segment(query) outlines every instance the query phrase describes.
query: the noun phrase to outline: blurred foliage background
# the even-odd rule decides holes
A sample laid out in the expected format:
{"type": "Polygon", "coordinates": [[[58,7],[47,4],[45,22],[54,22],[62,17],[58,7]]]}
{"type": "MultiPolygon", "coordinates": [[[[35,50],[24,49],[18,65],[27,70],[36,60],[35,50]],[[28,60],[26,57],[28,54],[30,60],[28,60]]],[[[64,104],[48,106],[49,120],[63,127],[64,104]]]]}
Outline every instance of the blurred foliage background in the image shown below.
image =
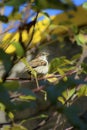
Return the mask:
{"type": "Polygon", "coordinates": [[[11,0],[1,0],[0,3],[0,128],[3,128],[3,130],[48,130],[52,129],[53,130],[87,130],[87,107],[86,103],[87,89],[87,2],[85,2],[77,8],[71,0],[43,0],[45,1],[37,0],[23,0],[19,1],[11,0]],[[50,54],[48,58],[49,64],[49,72],[43,77],[39,77],[31,67],[32,75],[35,77],[31,80],[28,74],[24,70],[25,66],[40,52],[46,50],[50,54]],[[44,9],[60,9],[62,13],[50,16],[44,9]],[[5,15],[5,7],[12,8],[9,15],[5,15]],[[36,85],[35,78],[38,80],[40,87],[39,90],[36,85]]]}

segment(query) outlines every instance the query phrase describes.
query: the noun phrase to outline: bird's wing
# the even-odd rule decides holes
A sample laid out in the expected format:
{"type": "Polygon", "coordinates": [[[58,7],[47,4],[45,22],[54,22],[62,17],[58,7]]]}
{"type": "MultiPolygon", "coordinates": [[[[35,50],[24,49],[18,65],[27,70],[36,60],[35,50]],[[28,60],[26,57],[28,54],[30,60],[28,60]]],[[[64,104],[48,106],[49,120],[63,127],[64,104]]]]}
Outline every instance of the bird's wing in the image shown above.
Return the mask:
{"type": "Polygon", "coordinates": [[[29,62],[31,63],[29,63],[31,67],[35,68],[39,66],[45,66],[47,64],[46,61],[40,59],[36,59],[31,61],[29,62]]]}

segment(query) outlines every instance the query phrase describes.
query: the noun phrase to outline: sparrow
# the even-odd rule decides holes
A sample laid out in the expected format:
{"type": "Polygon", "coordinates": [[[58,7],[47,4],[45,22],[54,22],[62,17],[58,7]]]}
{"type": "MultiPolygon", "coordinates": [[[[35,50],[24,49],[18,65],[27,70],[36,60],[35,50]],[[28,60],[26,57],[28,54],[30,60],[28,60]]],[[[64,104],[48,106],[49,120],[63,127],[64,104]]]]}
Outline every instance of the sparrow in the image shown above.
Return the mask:
{"type": "MultiPolygon", "coordinates": [[[[44,75],[48,73],[48,62],[47,57],[49,54],[45,52],[43,52],[39,53],[36,57],[36,58],[29,62],[29,64],[37,73],[38,74],[44,75]]],[[[28,71],[29,73],[29,70],[28,71]]]]}
{"type": "MultiPolygon", "coordinates": [[[[35,78],[34,76],[36,83],[38,89],[39,87],[39,85],[37,77],[38,76],[43,76],[48,73],[48,62],[47,57],[49,54],[45,52],[42,52],[38,54],[35,58],[36,59],[34,59],[29,62],[29,66],[30,66],[37,72],[37,76],[35,78]]],[[[33,75],[32,76],[32,72],[28,69],[30,68],[26,68],[23,70],[27,71],[28,75],[29,76],[31,76],[29,78],[31,79],[33,75]]]]}

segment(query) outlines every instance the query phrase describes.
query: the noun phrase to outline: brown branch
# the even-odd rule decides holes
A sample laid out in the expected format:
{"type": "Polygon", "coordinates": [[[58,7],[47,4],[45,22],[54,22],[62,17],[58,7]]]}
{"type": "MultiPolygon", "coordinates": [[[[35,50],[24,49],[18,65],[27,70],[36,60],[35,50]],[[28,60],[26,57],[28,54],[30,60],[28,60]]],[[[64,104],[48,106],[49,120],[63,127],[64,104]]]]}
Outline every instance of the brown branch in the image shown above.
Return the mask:
{"type": "MultiPolygon", "coordinates": [[[[77,72],[76,70],[71,70],[69,71],[64,75],[63,76],[59,75],[54,74],[56,75],[45,76],[37,79],[39,80],[37,81],[44,80],[45,80],[53,78],[58,78],[58,80],[60,80],[64,78],[66,76],[72,75],[73,74],[77,72]]],[[[28,78],[22,78],[18,77],[16,78],[6,78],[6,80],[14,80],[23,81],[23,83],[26,82],[33,82],[34,80],[35,79],[32,80],[28,78]]]]}
{"type": "MultiPolygon", "coordinates": [[[[71,70],[67,72],[64,76],[58,75],[50,75],[52,76],[38,78],[38,81],[45,80],[53,78],[58,78],[58,80],[60,80],[64,78],[66,76],[72,75],[73,74],[77,72],[76,70],[71,70]]],[[[28,78],[23,78],[17,77],[19,78],[6,78],[7,81],[14,80],[20,81],[24,83],[25,81],[25,83],[28,82],[34,82],[35,80],[36,79],[31,80],[28,78]]],[[[46,86],[41,86],[38,88],[36,88],[32,90],[34,92],[38,92],[44,89],[45,87],[46,86]]]]}
{"type": "Polygon", "coordinates": [[[64,129],[67,130],[71,130],[75,127],[72,126],[71,127],[64,129]]]}
{"type": "Polygon", "coordinates": [[[29,49],[31,42],[33,39],[34,34],[35,30],[35,27],[37,20],[39,12],[38,11],[34,20],[33,29],[31,38],[26,47],[27,51],[29,49]]]}

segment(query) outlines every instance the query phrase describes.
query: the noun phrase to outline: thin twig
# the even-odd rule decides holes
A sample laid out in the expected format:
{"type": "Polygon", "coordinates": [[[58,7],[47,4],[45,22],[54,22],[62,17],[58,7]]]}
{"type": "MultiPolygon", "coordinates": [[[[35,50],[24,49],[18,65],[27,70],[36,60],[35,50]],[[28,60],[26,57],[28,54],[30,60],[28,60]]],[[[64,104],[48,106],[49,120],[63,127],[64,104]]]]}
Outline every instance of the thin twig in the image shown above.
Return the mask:
{"type": "Polygon", "coordinates": [[[37,20],[39,12],[38,11],[34,20],[33,29],[31,38],[26,47],[28,50],[30,46],[31,44],[31,40],[32,42],[35,30],[35,27],[37,20]]]}
{"type": "Polygon", "coordinates": [[[61,117],[61,114],[58,115],[54,128],[53,129],[53,130],[57,130],[57,128],[59,125],[61,117]]]}
{"type": "MultiPolygon", "coordinates": [[[[52,78],[58,78],[58,80],[60,80],[64,78],[66,76],[72,75],[73,74],[77,72],[76,70],[72,70],[68,71],[65,75],[62,76],[58,74],[56,75],[45,76],[37,79],[40,81],[41,80],[46,80],[52,78]]],[[[34,80],[35,79],[32,80],[28,78],[22,78],[18,77],[16,78],[6,78],[6,80],[16,80],[26,82],[33,82],[34,80]]]]}
{"type": "Polygon", "coordinates": [[[71,130],[75,127],[72,126],[71,127],[64,129],[67,130],[71,130]]]}

